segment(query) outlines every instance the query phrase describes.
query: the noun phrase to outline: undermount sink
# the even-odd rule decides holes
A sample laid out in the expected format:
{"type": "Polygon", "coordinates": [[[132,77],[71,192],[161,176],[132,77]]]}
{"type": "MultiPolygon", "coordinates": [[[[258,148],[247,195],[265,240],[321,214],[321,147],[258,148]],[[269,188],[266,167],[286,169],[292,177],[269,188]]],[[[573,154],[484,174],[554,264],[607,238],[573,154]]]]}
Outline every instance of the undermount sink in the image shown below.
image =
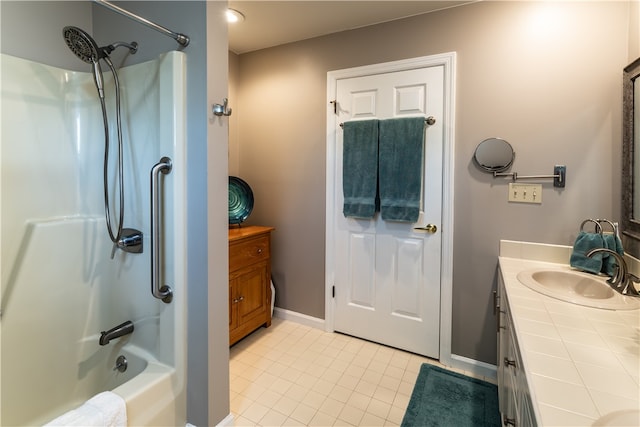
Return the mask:
{"type": "Polygon", "coordinates": [[[520,272],[516,278],[523,284],[533,290],[554,298],[575,304],[597,308],[613,310],[632,310],[640,308],[640,299],[623,295],[612,289],[606,281],[606,277],[601,277],[568,269],[536,269],[520,272]]]}

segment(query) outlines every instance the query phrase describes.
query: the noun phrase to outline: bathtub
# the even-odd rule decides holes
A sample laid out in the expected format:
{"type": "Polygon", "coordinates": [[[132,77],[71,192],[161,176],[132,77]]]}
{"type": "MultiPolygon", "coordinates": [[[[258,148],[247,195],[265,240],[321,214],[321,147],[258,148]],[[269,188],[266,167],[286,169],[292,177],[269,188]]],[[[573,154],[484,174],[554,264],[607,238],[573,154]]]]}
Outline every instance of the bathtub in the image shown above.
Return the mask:
{"type": "MultiPolygon", "coordinates": [[[[112,390],[126,401],[128,422],[132,426],[151,426],[166,425],[168,420],[174,420],[170,425],[185,425],[186,415],[180,401],[174,393],[174,384],[178,379],[175,369],[152,358],[147,359],[139,359],[144,365],[144,369],[132,378],[112,390]]],[[[131,350],[140,350],[136,347],[131,350]]]]}
{"type": "MultiPolygon", "coordinates": [[[[130,426],[167,426],[186,425],[186,377],[185,140],[184,131],[185,54],[172,51],[151,61],[123,68],[118,72],[122,84],[125,145],[125,226],[142,230],[144,251],[140,255],[117,251],[111,260],[112,245],[106,232],[102,187],[102,122],[91,72],[74,72],[2,54],[2,101],[1,214],[2,293],[0,300],[0,354],[2,359],[0,381],[0,425],[42,425],[76,407],[100,392],[112,391],[125,399],[130,426]],[[172,158],[172,172],[162,177],[160,280],[173,288],[173,301],[168,304],[150,295],[150,202],[149,185],[150,169],[164,156],[172,158]],[[134,332],[99,346],[100,333],[128,320],[134,323],[134,332]],[[119,355],[125,356],[129,365],[124,373],[114,369],[119,355]]],[[[105,74],[105,89],[111,87],[110,74],[105,74]]],[[[113,92],[107,91],[107,98],[113,100],[113,92]]]]}
{"type": "Polygon", "coordinates": [[[6,425],[43,425],[61,414],[82,405],[86,400],[104,390],[111,390],[126,401],[128,424],[132,426],[146,426],[167,425],[167,420],[174,420],[176,425],[183,419],[174,394],[172,384],[176,379],[176,372],[174,368],[160,362],[148,352],[134,345],[126,344],[122,346],[117,346],[101,354],[99,359],[92,360],[93,367],[90,374],[66,387],[61,377],[57,387],[61,390],[69,388],[75,389],[73,396],[60,396],[60,392],[54,394],[32,393],[30,398],[17,403],[13,408],[16,414],[33,414],[26,417],[20,416],[16,419],[6,418],[6,425]],[[116,362],[120,356],[125,356],[127,368],[123,373],[116,369],[116,362]]]}
{"type": "MultiPolygon", "coordinates": [[[[122,262],[121,270],[109,268],[110,260],[111,243],[103,233],[104,219],[100,217],[76,217],[31,221],[27,223],[16,262],[3,291],[2,342],[2,426],[42,425],[75,408],[102,391],[112,391],[125,399],[129,426],[184,425],[185,413],[184,380],[184,349],[175,346],[182,343],[179,332],[184,330],[184,322],[175,316],[183,310],[177,305],[173,307],[151,297],[146,276],[150,264],[146,257],[122,262]],[[119,324],[130,319],[134,325],[133,333],[114,339],[102,347],[99,342],[101,332],[119,324]],[[127,369],[120,373],[116,368],[117,360],[122,354],[127,360],[127,369]],[[65,250],[56,250],[57,242],[65,242],[65,250]],[[131,298],[118,298],[126,292],[131,298]]],[[[174,301],[180,302],[182,298],[178,292],[174,301]]]]}

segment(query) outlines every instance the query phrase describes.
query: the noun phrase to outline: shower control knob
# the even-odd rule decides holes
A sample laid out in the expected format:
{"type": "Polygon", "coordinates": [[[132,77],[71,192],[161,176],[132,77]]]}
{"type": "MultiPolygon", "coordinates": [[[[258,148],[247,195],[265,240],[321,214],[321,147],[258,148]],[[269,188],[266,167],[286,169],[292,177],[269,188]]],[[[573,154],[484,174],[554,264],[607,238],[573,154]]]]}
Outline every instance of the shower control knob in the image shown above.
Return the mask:
{"type": "Polygon", "coordinates": [[[130,253],[143,253],[143,233],[139,230],[128,228],[124,228],[121,237],[117,243],[118,248],[130,253]]]}

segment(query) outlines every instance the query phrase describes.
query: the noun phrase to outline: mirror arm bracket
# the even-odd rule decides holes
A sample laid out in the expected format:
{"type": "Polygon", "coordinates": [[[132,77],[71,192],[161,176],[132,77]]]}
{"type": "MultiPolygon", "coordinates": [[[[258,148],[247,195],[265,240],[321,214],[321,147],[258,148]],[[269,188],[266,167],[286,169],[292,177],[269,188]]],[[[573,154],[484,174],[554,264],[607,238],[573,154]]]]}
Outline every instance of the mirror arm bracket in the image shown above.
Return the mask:
{"type": "Polygon", "coordinates": [[[554,181],[553,186],[559,188],[564,188],[566,181],[566,166],[562,165],[556,165],[554,168],[554,173],[551,175],[530,175],[526,176],[518,175],[517,172],[510,172],[506,173],[493,171],[494,178],[499,177],[511,177],[514,182],[520,179],[522,180],[527,179],[553,179],[554,181]]]}

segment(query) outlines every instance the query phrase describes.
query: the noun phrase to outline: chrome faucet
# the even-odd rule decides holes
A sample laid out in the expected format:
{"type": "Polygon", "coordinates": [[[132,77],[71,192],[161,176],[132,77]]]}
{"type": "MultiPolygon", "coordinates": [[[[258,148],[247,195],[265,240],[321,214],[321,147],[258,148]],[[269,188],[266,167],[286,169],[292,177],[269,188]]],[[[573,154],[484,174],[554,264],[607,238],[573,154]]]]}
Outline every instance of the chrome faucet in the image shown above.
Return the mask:
{"type": "Polygon", "coordinates": [[[596,248],[586,253],[585,255],[590,258],[597,253],[604,252],[616,259],[617,266],[616,273],[606,281],[617,291],[624,295],[636,296],[640,296],[640,294],[633,283],[640,283],[640,278],[631,273],[628,272],[628,268],[622,255],[615,251],[605,248],[596,248]]]}
{"type": "Polygon", "coordinates": [[[107,331],[102,331],[100,336],[99,343],[102,346],[106,345],[112,340],[116,338],[121,337],[125,335],[130,334],[134,331],[134,326],[131,321],[127,321],[107,331]]]}

